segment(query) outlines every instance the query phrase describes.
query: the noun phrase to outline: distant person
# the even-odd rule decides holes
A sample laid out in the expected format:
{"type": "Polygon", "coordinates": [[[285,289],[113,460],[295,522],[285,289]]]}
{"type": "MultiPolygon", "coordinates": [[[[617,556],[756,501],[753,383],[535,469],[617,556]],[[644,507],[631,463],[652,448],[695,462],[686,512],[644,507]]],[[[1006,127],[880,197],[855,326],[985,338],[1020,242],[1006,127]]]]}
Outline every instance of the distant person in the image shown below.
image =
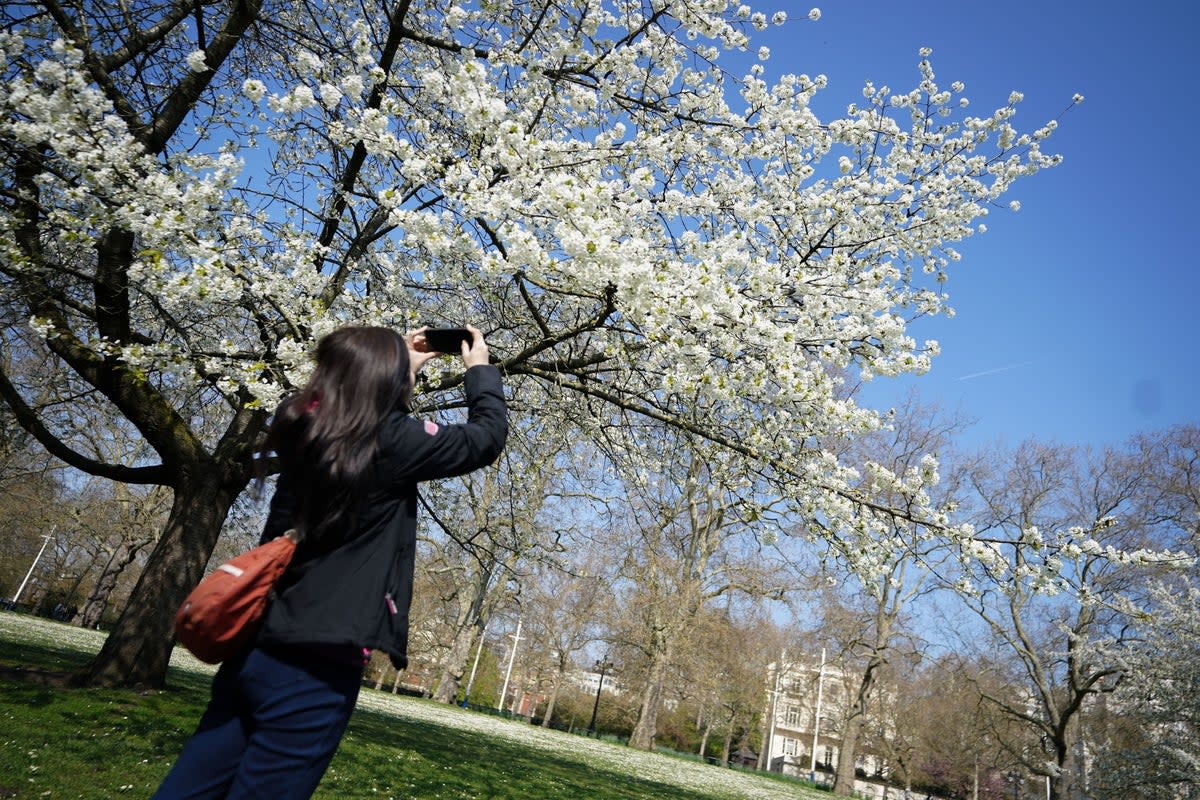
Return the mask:
{"type": "Polygon", "coordinates": [[[366,657],[372,648],[386,652],[399,670],[406,666],[408,619],[414,567],[418,482],[464,474],[494,462],[504,446],[508,425],[499,371],[488,364],[489,350],[479,329],[468,326],[473,339],[461,344],[469,418],[465,424],[443,426],[409,416],[408,405],[417,372],[438,353],[430,351],[421,329],[405,336],[383,327],[342,327],[318,343],[316,369],[303,389],[279,405],[262,447],[262,456],[277,453],[281,469],[262,538],[266,542],[296,527],[302,538],[255,643],[245,652],[223,663],[213,680],[211,700],[195,732],[157,792],[155,798],[308,798],[314,792],[339,744],[357,699],[366,657]]]}

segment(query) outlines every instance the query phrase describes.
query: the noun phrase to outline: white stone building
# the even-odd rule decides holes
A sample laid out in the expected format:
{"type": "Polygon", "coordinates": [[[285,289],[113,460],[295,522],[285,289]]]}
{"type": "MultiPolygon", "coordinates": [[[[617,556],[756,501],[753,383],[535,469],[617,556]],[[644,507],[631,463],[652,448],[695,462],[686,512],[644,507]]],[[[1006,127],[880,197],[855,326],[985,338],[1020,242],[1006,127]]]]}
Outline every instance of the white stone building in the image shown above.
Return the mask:
{"type": "MultiPolygon", "coordinates": [[[[808,778],[821,783],[831,783],[840,756],[842,732],[851,694],[859,677],[820,659],[797,659],[769,665],[767,723],[763,745],[772,771],[808,778]]],[[[887,762],[860,740],[855,757],[855,766],[867,779],[887,777],[887,762]]],[[[868,796],[883,796],[876,791],[878,785],[872,784],[858,788],[868,796]]]]}

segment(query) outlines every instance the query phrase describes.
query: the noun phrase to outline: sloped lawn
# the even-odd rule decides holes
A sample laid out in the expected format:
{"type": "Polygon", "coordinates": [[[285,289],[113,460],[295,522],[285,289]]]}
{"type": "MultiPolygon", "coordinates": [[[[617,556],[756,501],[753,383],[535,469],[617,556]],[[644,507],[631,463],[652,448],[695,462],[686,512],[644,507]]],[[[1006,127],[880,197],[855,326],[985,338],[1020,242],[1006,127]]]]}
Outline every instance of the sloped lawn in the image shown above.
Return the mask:
{"type": "MultiPolygon", "coordinates": [[[[813,800],[830,796],[771,776],[721,768],[637,750],[460,709],[364,688],[348,733],[315,797],[322,798],[412,798],[548,800],[736,800],[813,800]]],[[[210,668],[178,648],[172,659],[170,690],[150,692],[69,689],[54,685],[53,678],[82,664],[102,643],[104,635],[41,619],[0,611],[0,798],[93,798],[148,797],[167,770],[198,718],[206,699],[210,668]]]]}

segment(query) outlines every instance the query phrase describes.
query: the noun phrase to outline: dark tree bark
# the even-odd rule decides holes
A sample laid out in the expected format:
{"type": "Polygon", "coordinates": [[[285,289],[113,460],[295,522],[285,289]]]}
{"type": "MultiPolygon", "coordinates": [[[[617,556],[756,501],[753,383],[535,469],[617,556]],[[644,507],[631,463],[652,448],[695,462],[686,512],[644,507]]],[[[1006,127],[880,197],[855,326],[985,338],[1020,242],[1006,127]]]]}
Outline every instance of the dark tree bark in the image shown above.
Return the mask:
{"type": "Polygon", "coordinates": [[[80,684],[95,686],[133,686],[159,688],[164,685],[174,638],[174,615],[178,605],[200,578],[229,509],[245,484],[245,480],[222,481],[219,474],[202,476],[177,488],[168,522],[124,610],[98,655],[76,678],[80,684]]]}

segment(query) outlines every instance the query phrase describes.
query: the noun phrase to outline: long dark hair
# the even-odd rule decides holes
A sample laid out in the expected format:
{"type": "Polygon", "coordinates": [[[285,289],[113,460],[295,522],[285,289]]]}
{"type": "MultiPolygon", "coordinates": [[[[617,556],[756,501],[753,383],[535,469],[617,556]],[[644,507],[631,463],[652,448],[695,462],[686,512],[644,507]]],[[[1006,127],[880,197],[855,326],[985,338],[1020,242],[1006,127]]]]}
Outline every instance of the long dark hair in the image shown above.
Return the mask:
{"type": "Polygon", "coordinates": [[[378,449],[378,436],[383,420],[392,411],[406,406],[411,392],[410,367],[407,343],[392,329],[370,326],[345,326],[326,335],[318,342],[315,370],[301,391],[280,403],[260,450],[260,464],[271,451],[278,455],[284,475],[293,482],[300,501],[292,525],[300,525],[307,541],[322,541],[344,533],[356,514],[365,476],[378,449]]]}

